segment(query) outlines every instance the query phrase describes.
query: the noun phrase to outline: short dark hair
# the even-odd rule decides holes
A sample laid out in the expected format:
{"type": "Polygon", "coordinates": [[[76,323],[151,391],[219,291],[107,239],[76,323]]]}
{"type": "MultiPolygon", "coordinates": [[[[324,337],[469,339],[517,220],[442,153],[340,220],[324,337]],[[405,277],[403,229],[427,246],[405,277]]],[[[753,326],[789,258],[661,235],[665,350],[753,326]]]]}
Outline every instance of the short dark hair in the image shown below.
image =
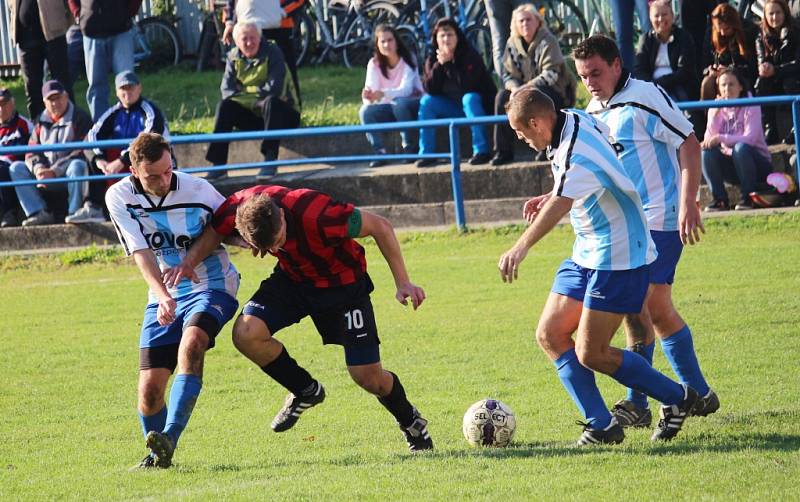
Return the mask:
{"type": "Polygon", "coordinates": [[[597,34],[589,37],[581,41],[573,50],[572,54],[573,60],[586,60],[596,55],[605,61],[610,65],[614,63],[615,60],[620,58],[620,53],[615,41],[605,35],[597,34]]]}
{"type": "Polygon", "coordinates": [[[515,92],[505,106],[506,113],[514,116],[526,121],[532,118],[538,118],[546,116],[553,116],[557,113],[553,100],[546,94],[538,89],[526,85],[515,92]]]}
{"type": "Polygon", "coordinates": [[[169,144],[164,137],[157,133],[141,132],[134,140],[131,144],[129,150],[129,154],[131,162],[134,166],[138,166],[142,162],[146,162],[151,163],[156,162],[162,158],[164,152],[170,152],[170,148],[169,144]]]}
{"type": "Polygon", "coordinates": [[[247,241],[260,249],[265,249],[271,246],[280,227],[280,211],[278,206],[270,196],[264,193],[260,193],[244,201],[236,208],[235,227],[241,236],[247,241]]]}

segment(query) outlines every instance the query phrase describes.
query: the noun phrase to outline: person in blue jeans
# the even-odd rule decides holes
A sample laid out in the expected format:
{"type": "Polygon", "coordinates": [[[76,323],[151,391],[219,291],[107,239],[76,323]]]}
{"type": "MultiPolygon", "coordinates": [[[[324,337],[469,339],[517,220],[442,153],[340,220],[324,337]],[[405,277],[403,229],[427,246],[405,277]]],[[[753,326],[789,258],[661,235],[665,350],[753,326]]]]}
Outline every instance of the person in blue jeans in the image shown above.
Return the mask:
{"type": "MultiPolygon", "coordinates": [[[[432,35],[432,50],[425,62],[423,81],[423,86],[427,94],[421,98],[418,119],[425,120],[438,118],[465,117],[471,118],[487,115],[486,110],[491,110],[496,92],[495,85],[479,54],[469,43],[454,20],[450,18],[441,18],[435,25],[432,35]]],[[[488,163],[491,157],[491,147],[486,126],[471,126],[473,156],[469,162],[473,165],[488,163]]],[[[425,128],[420,131],[420,154],[435,153],[435,129],[425,128]]],[[[435,159],[425,158],[417,161],[417,167],[426,167],[437,163],[435,159]]]]}
{"type": "MultiPolygon", "coordinates": [[[[724,182],[739,184],[741,188],[741,201],[735,206],[736,210],[753,209],[753,203],[748,195],[757,189],[757,184],[765,181],[772,169],[771,158],[765,138],[759,105],[746,107],[724,107],[710,110],[708,122],[702,146],[702,168],[704,177],[712,192],[714,202],[705,208],[707,212],[729,210],[730,206],[724,182]]],[[[735,69],[729,68],[722,71],[717,79],[718,91],[718,99],[733,99],[752,96],[745,89],[744,82],[735,69]]]]}
{"type": "MultiPolygon", "coordinates": [[[[91,126],[91,120],[86,112],[79,109],[70,101],[65,87],[59,81],[49,81],[42,87],[45,109],[40,116],[31,136],[30,145],[56,144],[82,141],[91,126]]],[[[14,161],[9,168],[11,181],[33,180],[43,180],[62,177],[71,178],[88,175],[88,165],[81,149],[76,150],[27,153],[25,161],[14,161]]],[[[43,225],[55,223],[55,216],[35,184],[15,186],[17,197],[26,217],[21,224],[25,226],[43,225]]],[[[67,191],[68,214],[72,215],[83,207],[88,189],[88,182],[72,182],[42,185],[45,190],[67,191]]],[[[81,223],[95,223],[105,221],[102,212],[93,219],[81,223]]]]}
{"type": "MultiPolygon", "coordinates": [[[[400,121],[414,121],[418,116],[419,98],[424,92],[417,69],[417,64],[414,58],[398,36],[394,28],[388,25],[380,24],[375,28],[374,39],[374,54],[368,63],[362,97],[363,104],[359,111],[361,124],[369,124],[400,121]]],[[[376,153],[385,155],[387,151],[384,146],[381,133],[367,133],[367,138],[376,153]]],[[[409,139],[409,130],[400,131],[403,153],[414,154],[417,150],[416,145],[412,145],[409,139]]],[[[370,167],[379,167],[388,163],[382,159],[370,162],[370,167]]]]}
{"type": "Polygon", "coordinates": [[[633,68],[635,63],[634,40],[634,10],[639,18],[639,25],[642,33],[648,33],[652,28],[649,17],[648,0],[612,0],[610,1],[614,26],[616,30],[616,42],[620,50],[623,66],[627,69],[633,68]]]}

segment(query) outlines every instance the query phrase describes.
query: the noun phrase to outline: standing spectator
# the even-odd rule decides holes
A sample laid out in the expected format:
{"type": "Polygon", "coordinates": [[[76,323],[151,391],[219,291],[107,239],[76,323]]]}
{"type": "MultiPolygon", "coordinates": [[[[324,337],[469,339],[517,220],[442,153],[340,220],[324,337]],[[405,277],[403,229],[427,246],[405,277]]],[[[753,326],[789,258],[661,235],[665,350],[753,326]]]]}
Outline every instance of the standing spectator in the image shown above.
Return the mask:
{"type": "MultiPolygon", "coordinates": [[[[280,50],[273,44],[263,39],[257,25],[247,22],[236,24],[234,31],[235,48],[229,52],[221,85],[222,99],[216,108],[214,133],[230,132],[235,128],[242,130],[272,130],[297,128],[300,122],[300,114],[294,107],[295,99],[289,90],[287,79],[287,66],[280,50]]],[[[228,142],[216,142],[210,144],[205,158],[215,166],[226,165],[228,158],[228,142]]],[[[265,139],[260,146],[265,162],[277,159],[279,151],[279,139],[265,139]]],[[[266,179],[276,173],[276,166],[262,168],[258,176],[266,179]]],[[[220,180],[227,175],[224,170],[211,172],[205,179],[220,180]]]]}
{"type": "Polygon", "coordinates": [[[613,22],[615,29],[617,46],[619,47],[624,68],[632,68],[635,62],[634,45],[633,34],[634,36],[634,20],[633,16],[635,10],[638,17],[642,34],[651,31],[650,20],[648,16],[648,0],[610,0],[613,22]]]}
{"type": "MultiPolygon", "coordinates": [[[[755,92],[757,96],[764,96],[788,94],[797,94],[800,90],[800,67],[798,63],[800,47],[797,28],[793,24],[788,5],[785,0],[767,0],[764,6],[764,16],[762,20],[760,34],[756,41],[756,51],[758,67],[758,77],[755,83],[755,92]]],[[[778,133],[776,115],[778,110],[773,106],[765,106],[764,111],[765,136],[768,144],[775,144],[778,140],[778,133]]]]}
{"type": "MultiPolygon", "coordinates": [[[[731,209],[723,181],[740,184],[742,200],[735,206],[736,210],[753,209],[749,194],[756,190],[757,182],[765,180],[771,171],[771,157],[765,139],[761,121],[761,111],[759,106],[748,107],[724,107],[710,110],[705,138],[702,144],[702,166],[704,178],[712,191],[714,202],[704,209],[708,211],[721,211],[731,209]]],[[[751,95],[746,90],[746,84],[735,69],[724,69],[718,77],[719,99],[734,99],[751,95]]]]}
{"type": "MultiPolygon", "coordinates": [[[[51,145],[82,141],[91,126],[91,118],[71,102],[65,88],[60,82],[52,80],[44,84],[42,91],[45,109],[41,114],[30,138],[29,145],[51,145]]],[[[11,180],[16,181],[35,179],[40,180],[62,177],[72,178],[86,176],[88,172],[88,166],[82,150],[77,150],[39,152],[27,154],[25,161],[15,161],[10,168],[11,180]]],[[[23,185],[14,188],[27,218],[21,224],[27,226],[50,224],[55,222],[54,214],[35,185],[23,185]]],[[[87,188],[87,182],[71,182],[67,183],[42,185],[44,190],[62,191],[66,189],[68,197],[68,215],[74,214],[83,206],[87,188]]],[[[105,221],[101,214],[95,219],[85,219],[80,223],[93,223],[105,221]]]]}
{"type": "MultiPolygon", "coordinates": [[[[541,16],[532,4],[526,4],[514,9],[510,28],[512,33],[506,44],[502,77],[504,87],[496,94],[494,111],[496,115],[503,115],[511,94],[524,85],[539,89],[552,99],[556,110],[566,107],[572,107],[575,103],[576,80],[567,66],[556,38],[545,25],[541,16]]],[[[511,162],[514,157],[515,134],[507,122],[495,125],[494,136],[496,154],[490,163],[496,166],[511,162]]],[[[544,152],[539,152],[536,159],[545,160],[544,152]]]]}
{"type": "Polygon", "coordinates": [[[703,78],[701,84],[700,99],[705,100],[714,99],[717,91],[717,76],[727,67],[732,66],[737,68],[741,77],[751,82],[754,64],[753,51],[754,43],[749,43],[741,20],[735,8],[726,3],[718,5],[712,12],[710,32],[705,42],[703,53],[703,78]]]}
{"type": "MultiPolygon", "coordinates": [[[[418,116],[420,120],[454,117],[471,117],[485,116],[496,93],[495,85],[479,54],[470,45],[454,20],[450,18],[444,18],[437,21],[432,34],[432,53],[426,58],[423,82],[427,94],[422,97],[418,116]]],[[[483,125],[471,126],[473,156],[469,163],[474,165],[487,163],[491,157],[491,147],[486,129],[483,125]]],[[[428,154],[435,152],[435,129],[427,128],[420,131],[420,154],[428,154]]],[[[416,161],[417,167],[427,167],[436,163],[435,159],[426,158],[416,161]]]]}
{"type": "Polygon", "coordinates": [[[61,81],[69,93],[70,99],[74,100],[72,89],[72,81],[68,67],[66,33],[73,20],[63,0],[5,0],[10,12],[10,23],[11,39],[16,43],[26,92],[28,113],[32,117],[37,117],[44,109],[41,88],[44,81],[44,66],[46,61],[52,78],[61,81]]]}
{"type": "MultiPolygon", "coordinates": [[[[142,97],[142,85],[137,75],[132,71],[123,71],[115,76],[116,95],[119,101],[104,112],[87,134],[87,141],[91,142],[116,139],[134,139],[142,132],[157,133],[169,141],[169,134],[167,120],[164,115],[154,103],[142,97]]],[[[85,151],[90,167],[91,174],[106,175],[128,172],[130,167],[130,161],[119,146],[102,149],[96,148],[85,151]]],[[[103,205],[108,182],[104,181],[90,182],[89,196],[83,208],[66,219],[66,223],[82,223],[83,218],[93,220],[103,213],[103,205]]]]}
{"type": "Polygon", "coordinates": [[[694,43],[690,35],[684,30],[674,24],[675,17],[670,0],[655,0],[650,3],[650,21],[654,29],[643,36],[636,56],[636,62],[633,68],[633,76],[638,79],[653,82],[659,85],[676,101],[684,101],[697,98],[698,85],[694,43]]]}
{"type": "Polygon", "coordinates": [[[503,62],[506,43],[509,37],[509,28],[511,24],[513,11],[520,6],[527,4],[532,5],[532,0],[483,0],[489,22],[489,26],[492,40],[492,51],[494,70],[499,77],[503,72],[503,62]]]}
{"type": "MultiPolygon", "coordinates": [[[[32,126],[31,122],[17,112],[14,99],[10,91],[5,88],[0,88],[0,148],[27,145],[31,134],[32,126]]],[[[0,227],[4,228],[19,225],[19,204],[14,187],[2,187],[0,191],[0,227]]],[[[20,154],[11,154],[9,155],[0,155],[0,182],[7,182],[11,180],[9,170],[10,164],[23,158],[20,154]]]]}
{"type": "Polygon", "coordinates": [[[223,17],[225,21],[225,28],[222,39],[227,44],[233,43],[233,28],[239,18],[259,25],[263,36],[268,40],[274,41],[281,50],[290,71],[298,108],[302,107],[302,101],[297,70],[297,64],[292,35],[295,25],[295,16],[305,4],[305,0],[251,0],[226,0],[226,6],[223,12],[223,17]]]}
{"type": "MultiPolygon", "coordinates": [[[[397,34],[394,28],[388,25],[380,24],[374,30],[374,54],[367,66],[365,85],[362,94],[363,104],[358,113],[362,124],[416,120],[419,107],[419,98],[424,92],[417,70],[416,62],[397,34]]],[[[381,154],[387,153],[382,141],[382,133],[367,133],[368,140],[376,153],[381,154]]],[[[417,148],[409,142],[409,130],[400,131],[403,153],[416,154],[417,148]]],[[[379,167],[385,165],[387,161],[377,160],[370,163],[370,167],[379,167]]]]}
{"type": "MultiPolygon", "coordinates": [[[[699,65],[704,60],[703,56],[704,42],[709,26],[709,16],[716,6],[727,0],[692,0],[681,2],[680,10],[682,27],[688,32],[692,39],[694,45],[695,53],[694,61],[699,65]]],[[[698,66],[696,79],[700,78],[700,69],[698,66]]]]}
{"type": "Polygon", "coordinates": [[[133,18],[140,8],[142,0],[68,0],[70,9],[79,22],[83,38],[83,45],[86,73],[89,84],[86,97],[93,120],[97,120],[108,108],[108,73],[113,70],[114,75],[126,70],[134,70],[134,45],[133,18]]]}

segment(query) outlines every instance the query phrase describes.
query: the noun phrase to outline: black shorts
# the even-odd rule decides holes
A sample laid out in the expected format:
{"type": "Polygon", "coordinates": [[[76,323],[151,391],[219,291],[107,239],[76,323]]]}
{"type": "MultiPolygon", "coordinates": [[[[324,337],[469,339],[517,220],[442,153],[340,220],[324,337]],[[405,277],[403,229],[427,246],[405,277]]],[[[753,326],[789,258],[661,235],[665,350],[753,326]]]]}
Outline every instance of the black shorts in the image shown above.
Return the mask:
{"type": "Polygon", "coordinates": [[[273,335],[282,329],[298,322],[307,316],[311,317],[324,343],[341,345],[356,352],[373,347],[377,348],[379,341],[374,313],[369,294],[375,289],[368,273],[361,277],[356,283],[344,286],[328,288],[319,288],[308,284],[293,282],[282,270],[276,269],[271,276],[262,282],[258,290],[243,307],[242,314],[255,316],[263,320],[273,335]]]}

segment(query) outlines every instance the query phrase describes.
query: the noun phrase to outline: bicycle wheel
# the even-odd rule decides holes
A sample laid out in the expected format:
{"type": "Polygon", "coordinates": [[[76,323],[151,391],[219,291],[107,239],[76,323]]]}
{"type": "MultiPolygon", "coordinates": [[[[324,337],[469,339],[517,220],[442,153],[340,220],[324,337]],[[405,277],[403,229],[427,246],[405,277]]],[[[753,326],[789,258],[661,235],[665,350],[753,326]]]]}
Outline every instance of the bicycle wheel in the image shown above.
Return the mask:
{"type": "Polygon", "coordinates": [[[312,52],[312,46],[314,42],[314,32],[315,28],[314,21],[304,8],[300,13],[294,15],[294,27],[291,36],[296,58],[296,64],[298,67],[303,65],[312,52]]]}
{"type": "Polygon", "coordinates": [[[493,67],[493,58],[491,34],[488,27],[480,25],[473,25],[468,27],[465,33],[465,36],[467,40],[471,45],[480,55],[487,69],[492,71],[493,67]]]}
{"type": "Polygon", "coordinates": [[[157,18],[145,18],[137,24],[137,35],[145,48],[144,56],[140,61],[140,66],[146,70],[156,70],[164,67],[177,65],[181,59],[182,55],[180,43],[175,28],[165,20],[157,18]]]}
{"type": "Polygon", "coordinates": [[[584,16],[572,0],[546,0],[540,3],[539,10],[542,14],[550,30],[557,37],[563,54],[571,54],[572,48],[589,35],[588,25],[584,16]]]}
{"type": "Polygon", "coordinates": [[[381,23],[392,25],[397,20],[399,13],[398,9],[392,4],[387,2],[375,2],[366,6],[363,13],[353,18],[346,28],[344,33],[342,52],[344,62],[347,68],[364,68],[372,55],[373,49],[373,43],[372,39],[374,26],[381,23]]]}

